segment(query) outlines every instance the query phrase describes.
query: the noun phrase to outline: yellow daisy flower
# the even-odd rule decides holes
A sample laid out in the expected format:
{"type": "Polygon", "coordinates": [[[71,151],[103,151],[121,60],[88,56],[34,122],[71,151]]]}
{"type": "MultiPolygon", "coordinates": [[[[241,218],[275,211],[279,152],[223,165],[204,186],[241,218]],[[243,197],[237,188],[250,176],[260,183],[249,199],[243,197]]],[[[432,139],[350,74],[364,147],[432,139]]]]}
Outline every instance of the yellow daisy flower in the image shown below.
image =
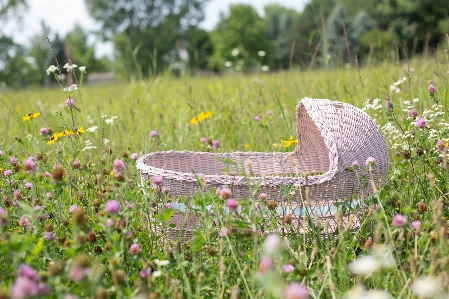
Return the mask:
{"type": "Polygon", "coordinates": [[[82,126],[77,130],[76,134],[80,135],[80,133],[85,133],[85,129],[84,131],[83,126],[82,126]]]}
{"type": "Polygon", "coordinates": [[[286,141],[282,140],[283,146],[284,147],[288,147],[294,144],[297,144],[298,142],[298,140],[293,138],[293,136],[290,136],[290,139],[286,141]]]}
{"type": "Polygon", "coordinates": [[[36,118],[41,114],[38,112],[34,113],[27,114],[27,115],[22,117],[22,120],[25,121],[30,120],[34,118],[36,118]]]}
{"type": "Polygon", "coordinates": [[[198,118],[195,117],[190,120],[190,124],[197,124],[199,122],[198,118]]]}
{"type": "Polygon", "coordinates": [[[249,149],[250,145],[251,144],[245,144],[245,149],[249,149]]]}
{"type": "Polygon", "coordinates": [[[47,143],[49,145],[53,144],[54,142],[58,140],[59,136],[58,138],[57,133],[55,133],[50,139],[47,143]]]}

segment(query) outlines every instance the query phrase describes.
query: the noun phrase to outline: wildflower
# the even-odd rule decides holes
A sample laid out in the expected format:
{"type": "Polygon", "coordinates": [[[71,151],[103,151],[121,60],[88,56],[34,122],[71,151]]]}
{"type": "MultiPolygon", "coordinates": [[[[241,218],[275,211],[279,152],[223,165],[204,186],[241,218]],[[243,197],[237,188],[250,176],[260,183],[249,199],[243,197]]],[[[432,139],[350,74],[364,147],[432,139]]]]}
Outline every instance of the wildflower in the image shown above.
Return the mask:
{"type": "Polygon", "coordinates": [[[169,261],[167,260],[161,260],[157,259],[154,261],[156,265],[161,266],[165,266],[169,264],[169,261]]]}
{"type": "Polygon", "coordinates": [[[51,231],[52,232],[45,232],[44,237],[45,240],[48,241],[52,241],[57,239],[55,232],[51,231]]]}
{"type": "Polygon", "coordinates": [[[44,174],[44,176],[48,178],[49,177],[51,177],[51,173],[47,171],[45,171],[44,174]]]}
{"type": "Polygon", "coordinates": [[[66,72],[70,72],[75,68],[77,68],[77,65],[75,64],[71,64],[67,63],[62,67],[64,68],[68,71],[66,72]]]}
{"type": "Polygon", "coordinates": [[[258,56],[263,57],[267,54],[266,53],[265,51],[258,51],[258,56]]]}
{"type": "Polygon", "coordinates": [[[24,184],[24,188],[27,189],[32,189],[33,185],[31,183],[27,182],[24,184]]]}
{"type": "Polygon", "coordinates": [[[282,267],[282,271],[285,273],[290,273],[294,271],[294,266],[290,264],[286,264],[282,267]]]}
{"type": "Polygon", "coordinates": [[[85,133],[85,129],[84,131],[83,126],[82,126],[76,130],[76,134],[79,135],[81,134],[79,133],[85,133]]]}
{"type": "Polygon", "coordinates": [[[27,278],[33,280],[38,280],[38,276],[34,269],[27,264],[24,263],[20,265],[17,270],[17,276],[27,278]]]}
{"type": "Polygon", "coordinates": [[[393,250],[391,246],[387,245],[384,245],[376,244],[372,246],[371,251],[372,256],[376,258],[379,262],[381,267],[384,268],[393,268],[396,264],[396,262],[393,254],[393,250]]]}
{"type": "Polygon", "coordinates": [[[268,72],[270,70],[269,66],[263,65],[262,67],[261,65],[261,70],[264,72],[268,72]]]}
{"type": "Polygon", "coordinates": [[[53,168],[52,179],[55,181],[62,181],[64,175],[64,171],[60,165],[55,165],[53,168]]]}
{"type": "Polygon", "coordinates": [[[233,50],[232,48],[231,54],[232,56],[236,56],[239,55],[239,49],[238,48],[234,48],[233,50]]]}
{"type": "Polygon", "coordinates": [[[58,136],[57,134],[59,133],[55,133],[49,140],[47,143],[49,145],[53,144],[54,142],[58,140],[58,136]]]}
{"type": "Polygon", "coordinates": [[[152,277],[156,278],[161,276],[162,274],[162,272],[158,270],[153,272],[152,273],[152,277]]]}
{"type": "Polygon", "coordinates": [[[205,137],[201,137],[200,140],[201,143],[206,143],[207,141],[207,139],[205,137]]]}
{"type": "Polygon", "coordinates": [[[12,166],[14,166],[18,164],[18,159],[14,157],[10,157],[9,162],[12,166]]]}
{"type": "Polygon", "coordinates": [[[36,165],[34,161],[34,158],[30,157],[24,161],[24,169],[25,173],[30,173],[35,171],[36,165]]]}
{"type": "Polygon", "coordinates": [[[291,282],[285,287],[284,292],[284,299],[306,299],[308,298],[308,294],[307,287],[300,284],[301,283],[295,282],[291,282]]]}
{"type": "Polygon", "coordinates": [[[113,166],[114,170],[116,170],[120,171],[126,169],[126,167],[125,163],[121,160],[119,159],[115,159],[117,160],[114,160],[113,166]]]}
{"type": "Polygon", "coordinates": [[[229,229],[227,228],[222,228],[219,233],[220,236],[222,237],[226,236],[229,232],[229,229]]]}
{"type": "Polygon", "coordinates": [[[163,188],[162,186],[161,192],[164,193],[169,193],[170,192],[170,188],[166,186],[164,186],[163,188]]]}
{"type": "Polygon", "coordinates": [[[419,232],[421,228],[421,221],[417,220],[413,221],[411,225],[412,225],[412,227],[415,231],[416,233],[420,233],[419,232]]]}
{"type": "Polygon", "coordinates": [[[35,281],[25,277],[18,277],[15,281],[13,287],[12,286],[11,296],[14,298],[26,298],[33,297],[38,295],[38,283],[35,281]]]}
{"type": "Polygon", "coordinates": [[[220,142],[217,140],[213,140],[213,148],[215,148],[215,149],[220,147],[220,142]]]}
{"type": "Polygon", "coordinates": [[[145,278],[149,277],[148,276],[148,269],[146,268],[144,269],[143,269],[140,271],[139,272],[140,277],[145,278]]]}
{"type": "Polygon", "coordinates": [[[22,194],[21,194],[20,190],[14,190],[13,195],[14,198],[16,199],[20,199],[22,198],[22,194]]]}
{"type": "Polygon", "coordinates": [[[232,66],[232,62],[230,61],[226,61],[224,64],[224,66],[228,68],[232,66]]]}
{"type": "Polygon", "coordinates": [[[108,200],[110,201],[106,202],[105,209],[105,211],[110,213],[111,214],[116,214],[120,212],[120,207],[119,203],[115,200],[108,200]]]}
{"type": "Polygon", "coordinates": [[[264,273],[269,270],[273,268],[274,264],[272,259],[271,258],[267,256],[262,256],[259,265],[259,272],[264,273]]]}
{"type": "Polygon", "coordinates": [[[24,121],[31,120],[38,117],[41,114],[38,112],[34,113],[27,114],[27,115],[22,117],[23,122],[24,121]]]}
{"type": "Polygon", "coordinates": [[[428,92],[430,93],[434,93],[435,92],[435,88],[434,85],[430,84],[428,87],[428,92]]]}
{"type": "Polygon", "coordinates": [[[69,213],[73,214],[75,211],[76,210],[80,208],[75,205],[70,205],[69,209],[69,213]]]}
{"type": "Polygon", "coordinates": [[[386,101],[385,106],[387,109],[392,109],[393,107],[393,103],[392,105],[391,101],[387,100],[389,101],[386,101]]]}
{"type": "Polygon", "coordinates": [[[390,294],[387,291],[383,290],[371,290],[364,293],[362,298],[367,299],[390,299],[392,298],[390,294]]]}
{"type": "Polygon", "coordinates": [[[436,145],[436,147],[438,151],[442,151],[444,149],[445,143],[441,140],[439,140],[436,145]]]}
{"type": "Polygon", "coordinates": [[[39,132],[41,136],[42,135],[47,135],[49,132],[48,128],[44,127],[42,127],[39,132]]]}
{"type": "Polygon", "coordinates": [[[73,99],[69,97],[70,98],[66,99],[65,104],[66,107],[68,107],[72,108],[76,106],[76,104],[74,100],[75,99],[73,99]]]}
{"type": "Polygon", "coordinates": [[[206,119],[212,116],[212,112],[210,111],[205,111],[207,112],[201,112],[200,115],[199,113],[197,117],[199,122],[200,121],[201,121],[206,119]]]}
{"type": "Polygon", "coordinates": [[[108,228],[112,226],[113,226],[114,223],[112,219],[108,218],[107,220],[106,218],[105,225],[107,228],[108,228]]]}
{"type": "Polygon", "coordinates": [[[413,110],[410,110],[408,114],[409,116],[409,117],[413,118],[417,117],[418,113],[416,109],[411,109],[413,110]]]}
{"type": "Polygon", "coordinates": [[[79,169],[81,165],[79,160],[77,159],[72,162],[72,167],[76,169],[79,169]]]}
{"type": "Polygon", "coordinates": [[[130,157],[131,157],[132,160],[137,160],[138,158],[138,154],[136,153],[132,153],[130,157]]]}
{"type": "Polygon", "coordinates": [[[425,277],[420,277],[416,279],[413,283],[411,287],[411,289],[414,295],[415,295],[419,298],[434,298],[440,294],[442,293],[443,289],[442,290],[442,285],[436,277],[432,276],[423,276],[425,277]]]}
{"type": "Polygon", "coordinates": [[[12,170],[5,170],[3,173],[4,176],[8,176],[12,174],[12,170]]]}
{"type": "Polygon", "coordinates": [[[81,73],[86,73],[86,66],[80,66],[79,69],[81,73]]]}
{"type": "Polygon", "coordinates": [[[98,128],[98,126],[93,126],[88,128],[87,127],[86,131],[91,132],[95,132],[98,128]]]}
{"type": "Polygon", "coordinates": [[[397,214],[393,217],[391,225],[396,227],[400,227],[404,226],[407,222],[407,218],[403,215],[399,214],[397,214]]]}
{"type": "Polygon", "coordinates": [[[282,140],[283,146],[284,147],[288,147],[292,145],[293,144],[297,144],[298,142],[298,140],[293,138],[293,136],[290,136],[290,139],[286,141],[282,140]]]}
{"type": "Polygon", "coordinates": [[[3,154],[3,151],[1,149],[0,151],[0,156],[4,155],[3,154]]]}
{"type": "Polygon", "coordinates": [[[149,135],[150,137],[154,137],[158,136],[158,132],[154,130],[150,131],[149,135]]]}
{"type": "Polygon", "coordinates": [[[357,258],[352,262],[348,265],[349,271],[354,274],[359,275],[370,275],[378,269],[379,269],[381,264],[380,264],[379,260],[374,257],[370,255],[365,255],[367,256],[362,256],[357,258]]]}
{"type": "Polygon", "coordinates": [[[25,217],[22,217],[18,220],[18,224],[19,226],[28,227],[32,224],[31,223],[29,219],[25,217]]]}
{"type": "Polygon", "coordinates": [[[189,123],[193,125],[193,124],[197,124],[198,123],[198,119],[195,117],[191,119],[189,123]]]}
{"type": "Polygon", "coordinates": [[[358,167],[360,165],[358,161],[356,160],[354,160],[351,164],[352,167],[358,167]]]}
{"type": "Polygon", "coordinates": [[[266,113],[266,115],[270,116],[271,114],[272,116],[273,112],[272,110],[268,110],[266,113]]]}
{"type": "Polygon", "coordinates": [[[368,166],[373,165],[375,161],[375,158],[370,156],[370,157],[367,158],[365,164],[368,166]]]}
{"type": "Polygon", "coordinates": [[[142,251],[139,245],[135,243],[133,244],[131,244],[129,251],[131,255],[135,255],[141,252],[142,251]]]}
{"type": "Polygon", "coordinates": [[[152,179],[152,183],[155,185],[161,185],[163,182],[163,177],[160,175],[155,175],[152,179]]]}
{"type": "Polygon", "coordinates": [[[55,73],[58,69],[56,66],[52,65],[50,65],[47,69],[46,71],[48,76],[50,73],[55,73]]]}
{"type": "Polygon", "coordinates": [[[238,202],[233,198],[231,198],[227,200],[227,204],[226,204],[228,209],[233,211],[237,210],[238,206],[238,202]]]}
{"type": "Polygon", "coordinates": [[[80,282],[86,275],[86,273],[85,269],[82,268],[77,265],[74,265],[69,272],[69,277],[72,281],[76,282],[80,282]]]}
{"type": "Polygon", "coordinates": [[[245,149],[249,149],[250,148],[250,144],[245,144],[245,149]]]}
{"type": "Polygon", "coordinates": [[[264,249],[266,253],[271,254],[269,253],[274,253],[280,246],[281,242],[281,238],[276,234],[270,234],[265,238],[264,245],[264,249]]]}
{"type": "Polygon", "coordinates": [[[424,119],[422,118],[418,118],[415,122],[415,126],[419,128],[422,128],[426,126],[426,123],[424,119]]]}
{"type": "Polygon", "coordinates": [[[254,117],[254,119],[256,122],[260,122],[261,121],[261,117],[262,116],[258,115],[254,117]]]}

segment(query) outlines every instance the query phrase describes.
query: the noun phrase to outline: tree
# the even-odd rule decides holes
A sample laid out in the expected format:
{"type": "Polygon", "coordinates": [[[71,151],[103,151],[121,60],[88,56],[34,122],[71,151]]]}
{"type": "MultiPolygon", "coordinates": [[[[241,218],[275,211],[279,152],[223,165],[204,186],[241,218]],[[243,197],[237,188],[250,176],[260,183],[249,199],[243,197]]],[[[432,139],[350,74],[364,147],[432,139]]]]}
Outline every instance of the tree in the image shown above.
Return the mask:
{"type": "Polygon", "coordinates": [[[152,73],[156,74],[170,65],[173,51],[176,47],[178,42],[183,41],[187,30],[191,27],[196,27],[204,18],[203,6],[208,0],[162,0],[158,1],[150,0],[138,0],[134,1],[122,0],[86,0],[86,6],[91,16],[102,24],[102,35],[113,40],[115,47],[117,59],[116,67],[126,73],[133,69],[140,78],[152,73]]]}
{"type": "Polygon", "coordinates": [[[220,20],[213,32],[211,34],[212,43],[214,48],[214,53],[209,62],[210,67],[216,70],[223,69],[224,64],[227,60],[235,63],[239,63],[237,67],[253,67],[259,63],[258,51],[264,51],[269,54],[273,52],[273,43],[268,40],[265,23],[259,16],[251,5],[231,5],[229,9],[230,11],[228,16],[221,14],[220,20]]]}
{"type": "Polygon", "coordinates": [[[275,68],[288,68],[289,66],[292,38],[292,34],[298,13],[293,9],[289,9],[276,4],[272,4],[264,7],[268,39],[274,42],[273,64],[271,66],[275,68]]]}
{"type": "MultiPolygon", "coordinates": [[[[23,13],[28,7],[26,1],[27,0],[0,0],[0,20],[4,26],[6,22],[13,18],[20,18],[23,13]]],[[[2,28],[0,26],[0,34],[2,28]]]]}
{"type": "MultiPolygon", "coordinates": [[[[48,58],[50,53],[50,48],[47,40],[47,36],[50,36],[51,32],[50,27],[47,26],[44,21],[41,21],[41,32],[30,38],[30,43],[31,43],[30,47],[28,51],[29,56],[33,59],[33,64],[36,70],[39,70],[37,77],[37,84],[44,85],[46,81],[47,74],[45,72],[49,65],[48,62],[48,58]]],[[[54,62],[50,64],[55,64],[54,62]]]]}

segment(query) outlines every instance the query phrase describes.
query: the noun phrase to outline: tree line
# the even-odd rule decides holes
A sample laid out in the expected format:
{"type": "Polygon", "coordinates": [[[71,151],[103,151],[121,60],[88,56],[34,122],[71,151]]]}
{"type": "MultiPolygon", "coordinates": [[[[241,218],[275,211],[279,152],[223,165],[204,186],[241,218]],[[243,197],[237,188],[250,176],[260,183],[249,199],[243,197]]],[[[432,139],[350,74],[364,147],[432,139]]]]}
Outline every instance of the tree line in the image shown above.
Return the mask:
{"type": "MultiPolygon", "coordinates": [[[[407,59],[416,54],[429,52],[445,41],[449,28],[449,2],[445,0],[311,0],[301,12],[275,4],[265,6],[263,17],[251,6],[242,4],[230,5],[228,13],[221,13],[219,21],[210,33],[198,26],[204,18],[204,6],[207,0],[85,0],[86,6],[91,17],[101,24],[100,32],[87,32],[78,25],[64,37],[56,36],[42,21],[41,32],[32,37],[28,47],[14,43],[14,37],[7,36],[0,30],[0,84],[16,87],[26,85],[45,85],[49,82],[44,71],[54,60],[45,37],[50,36],[53,49],[61,65],[70,60],[80,65],[87,65],[90,72],[101,72],[113,70],[118,77],[125,79],[140,79],[156,76],[167,70],[197,74],[204,71],[219,73],[229,71],[249,72],[287,69],[293,66],[304,69],[320,67],[330,68],[353,64],[356,55],[359,62],[407,59]],[[114,43],[114,62],[105,57],[96,59],[94,45],[87,43],[90,35],[114,43]]],[[[0,6],[0,21],[4,22],[21,16],[26,6],[26,0],[9,0],[0,6]]]]}

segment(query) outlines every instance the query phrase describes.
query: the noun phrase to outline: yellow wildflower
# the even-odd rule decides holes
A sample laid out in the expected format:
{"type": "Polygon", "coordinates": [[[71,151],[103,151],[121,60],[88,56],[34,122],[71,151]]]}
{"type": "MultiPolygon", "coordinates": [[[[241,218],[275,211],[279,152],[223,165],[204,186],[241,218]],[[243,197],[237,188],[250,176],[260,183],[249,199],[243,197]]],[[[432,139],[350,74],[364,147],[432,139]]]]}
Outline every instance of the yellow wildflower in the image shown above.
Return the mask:
{"type": "Polygon", "coordinates": [[[190,124],[195,124],[208,118],[212,116],[212,112],[210,111],[205,111],[207,112],[202,112],[198,114],[198,116],[193,118],[190,120],[190,124]]]}
{"type": "Polygon", "coordinates": [[[55,133],[50,139],[47,143],[49,145],[53,144],[54,142],[58,140],[59,137],[56,135],[59,133],[55,133]]]}
{"type": "Polygon", "coordinates": [[[283,146],[284,147],[288,147],[294,144],[297,144],[298,142],[298,140],[293,138],[293,136],[290,136],[290,139],[286,141],[282,140],[283,146]]]}
{"type": "Polygon", "coordinates": [[[250,145],[251,144],[245,144],[245,149],[249,149],[250,145]]]}
{"type": "Polygon", "coordinates": [[[80,133],[85,133],[85,129],[84,131],[83,126],[82,126],[77,130],[76,134],[80,135],[80,133]]]}
{"type": "Polygon", "coordinates": [[[198,121],[198,118],[195,117],[190,120],[190,124],[194,124],[198,123],[199,119],[198,121]]]}
{"type": "Polygon", "coordinates": [[[25,121],[30,120],[34,118],[36,118],[41,114],[38,112],[34,113],[27,114],[27,115],[22,117],[22,120],[25,121]]]}

